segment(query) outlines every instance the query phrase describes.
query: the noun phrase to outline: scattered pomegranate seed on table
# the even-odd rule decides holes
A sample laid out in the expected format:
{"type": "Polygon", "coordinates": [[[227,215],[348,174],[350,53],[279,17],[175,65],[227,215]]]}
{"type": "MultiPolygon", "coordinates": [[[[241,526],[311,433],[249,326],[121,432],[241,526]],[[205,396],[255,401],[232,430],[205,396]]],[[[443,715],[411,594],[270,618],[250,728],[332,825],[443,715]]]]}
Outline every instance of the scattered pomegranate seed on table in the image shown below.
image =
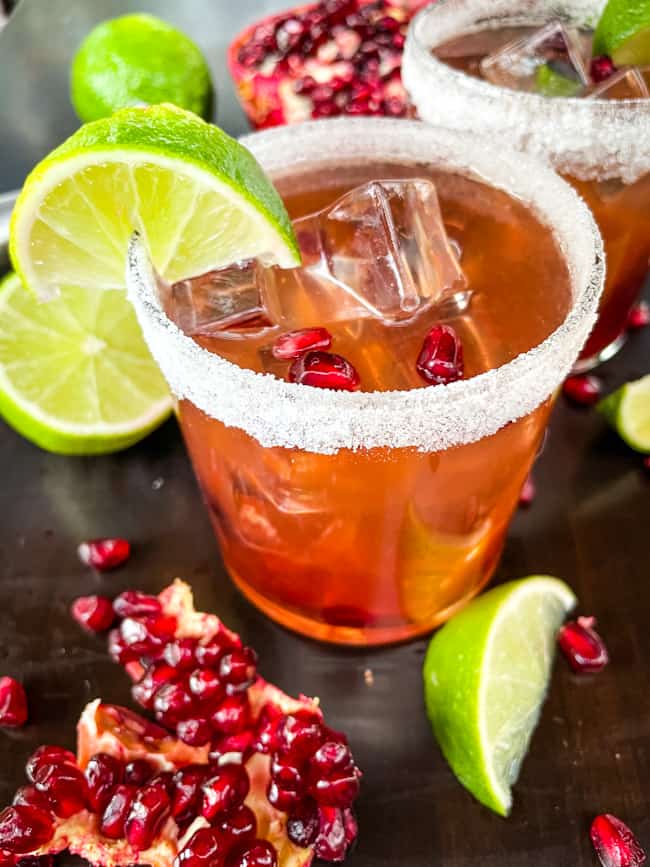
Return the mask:
{"type": "Polygon", "coordinates": [[[628,316],[627,327],[632,330],[637,330],[647,326],[650,324],[650,306],[645,302],[641,302],[632,308],[628,316]]]}
{"type": "Polygon", "coordinates": [[[535,498],[536,494],[536,486],[531,474],[526,479],[520,493],[519,500],[519,504],[524,507],[531,505],[535,498]]]}
{"type": "Polygon", "coordinates": [[[603,814],[596,817],[591,826],[590,835],[595,850],[603,867],[639,867],[646,862],[646,855],[630,828],[619,819],[611,814],[603,814]]]}
{"type": "Polygon", "coordinates": [[[650,472],[650,454],[643,459],[643,465],[645,470],[650,472]]]}
{"type": "Polygon", "coordinates": [[[602,383],[595,375],[572,375],[565,380],[563,386],[563,393],[569,400],[578,405],[585,406],[590,406],[596,403],[600,398],[602,391],[602,383]]]}
{"type": "Polygon", "coordinates": [[[610,57],[606,55],[602,55],[592,58],[590,65],[590,74],[593,82],[597,84],[607,79],[617,71],[617,68],[610,57]]]}
{"type": "Polygon", "coordinates": [[[26,722],[28,714],[26,693],[21,683],[11,677],[5,676],[0,678],[0,726],[9,727],[20,727],[26,722]]]}
{"type": "Polygon", "coordinates": [[[304,385],[337,390],[354,391],[358,390],[360,383],[360,378],[358,373],[351,363],[338,354],[322,351],[310,351],[294,360],[289,371],[289,381],[304,385]]]}
{"type": "Polygon", "coordinates": [[[461,341],[452,326],[439,324],[432,327],[424,339],[422,348],[416,362],[416,368],[420,376],[431,385],[447,384],[462,378],[464,373],[463,350],[461,341]]]}
{"type": "Polygon", "coordinates": [[[594,673],[603,669],[609,663],[609,655],[604,641],[594,628],[596,621],[594,617],[580,617],[575,621],[567,622],[559,631],[558,638],[560,647],[572,668],[577,673],[594,673]]]}
{"type": "Polygon", "coordinates": [[[112,602],[105,597],[94,595],[83,597],[78,597],[71,606],[71,612],[74,619],[85,629],[92,632],[101,632],[110,628],[115,618],[112,602]]]}
{"type": "Polygon", "coordinates": [[[279,336],[273,345],[272,350],[273,357],[280,360],[288,360],[296,358],[310,350],[327,350],[331,346],[332,336],[326,328],[316,327],[287,332],[279,336]]]}
{"type": "Polygon", "coordinates": [[[128,560],[131,551],[130,544],[126,539],[118,538],[102,538],[82,542],[78,547],[78,555],[81,562],[99,571],[107,571],[115,569],[122,565],[128,560]]]}

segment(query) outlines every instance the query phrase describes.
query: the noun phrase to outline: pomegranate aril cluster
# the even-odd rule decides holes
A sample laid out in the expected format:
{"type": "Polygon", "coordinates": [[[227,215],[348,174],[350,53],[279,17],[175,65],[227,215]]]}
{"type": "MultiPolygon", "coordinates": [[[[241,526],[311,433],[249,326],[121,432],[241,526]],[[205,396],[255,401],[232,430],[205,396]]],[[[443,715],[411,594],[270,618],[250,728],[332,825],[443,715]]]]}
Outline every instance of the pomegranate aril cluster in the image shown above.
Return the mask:
{"type": "Polygon", "coordinates": [[[279,360],[291,360],[288,375],[288,380],[299,384],[337,390],[354,391],[358,389],[360,384],[359,374],[352,364],[342,356],[325,350],[331,346],[332,335],[324,327],[313,327],[283,333],[275,341],[271,349],[273,356],[279,360]]]}

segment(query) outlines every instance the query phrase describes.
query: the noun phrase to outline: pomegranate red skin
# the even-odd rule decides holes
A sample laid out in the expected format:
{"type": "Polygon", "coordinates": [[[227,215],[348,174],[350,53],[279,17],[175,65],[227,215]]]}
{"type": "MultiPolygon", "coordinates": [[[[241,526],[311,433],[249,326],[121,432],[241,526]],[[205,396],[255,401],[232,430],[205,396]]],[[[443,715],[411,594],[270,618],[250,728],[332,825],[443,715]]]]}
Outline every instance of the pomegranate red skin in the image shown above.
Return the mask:
{"type": "Polygon", "coordinates": [[[117,568],[122,565],[129,559],[131,551],[130,543],[126,539],[120,538],[99,538],[80,543],[77,550],[81,562],[99,571],[109,571],[117,568]]]}
{"type": "Polygon", "coordinates": [[[460,339],[453,328],[448,325],[438,324],[433,326],[426,336],[416,363],[417,373],[428,383],[434,385],[447,384],[463,378],[464,373],[463,350],[460,339]]]}
{"type": "Polygon", "coordinates": [[[593,845],[603,867],[639,867],[646,862],[646,855],[630,828],[616,817],[610,814],[602,814],[595,818],[591,827],[590,834],[593,845]]]}
{"type": "Polygon", "coordinates": [[[593,82],[597,84],[604,81],[616,72],[617,68],[611,58],[605,54],[592,58],[590,65],[590,74],[593,82]]]}
{"type": "Polygon", "coordinates": [[[101,833],[111,839],[121,839],[124,835],[124,829],[126,820],[130,812],[131,806],[138,790],[135,785],[120,784],[115,789],[102,815],[100,826],[101,833]]]}
{"type": "Polygon", "coordinates": [[[33,807],[18,805],[7,807],[0,812],[0,848],[16,855],[25,854],[32,852],[44,845],[50,840],[54,830],[52,818],[46,812],[33,807]]]}
{"type": "Polygon", "coordinates": [[[273,345],[272,350],[273,357],[279,360],[292,360],[311,350],[326,350],[330,348],[332,341],[332,336],[327,329],[320,327],[314,327],[287,332],[279,336],[273,345]]]}
{"type": "Polygon", "coordinates": [[[590,406],[595,404],[600,398],[602,391],[602,383],[595,375],[575,375],[567,378],[563,385],[563,393],[572,403],[582,406],[590,406]]]}
{"type": "Polygon", "coordinates": [[[214,769],[212,774],[202,785],[201,815],[209,821],[213,821],[217,816],[225,814],[238,807],[243,803],[249,791],[250,784],[247,772],[242,765],[232,764],[226,764],[214,769]]]}
{"type": "Polygon", "coordinates": [[[111,601],[106,597],[94,595],[79,597],[71,605],[71,613],[74,619],[85,629],[90,632],[101,632],[109,629],[113,624],[115,617],[111,601]]]}
{"type": "Polygon", "coordinates": [[[124,835],[131,846],[138,851],[148,849],[152,844],[164,820],[170,812],[170,800],[165,786],[151,782],[138,792],[133,801],[124,825],[124,835]]]}
{"type": "Polygon", "coordinates": [[[0,677],[0,726],[14,728],[24,725],[28,717],[27,699],[25,691],[21,683],[9,676],[0,677]]]}
{"type": "Polygon", "coordinates": [[[308,386],[337,390],[356,391],[360,388],[360,378],[358,373],[351,363],[340,354],[320,351],[311,351],[295,359],[289,370],[289,381],[308,386]]]}
{"type": "Polygon", "coordinates": [[[35,750],[26,763],[26,775],[31,782],[34,782],[36,773],[42,764],[70,763],[74,764],[76,761],[76,757],[71,751],[61,747],[53,745],[42,745],[35,750]]]}
{"type": "Polygon", "coordinates": [[[627,325],[628,329],[633,330],[637,330],[645,327],[650,324],[650,306],[645,302],[639,302],[629,313],[627,325]]]}
{"type": "Polygon", "coordinates": [[[601,637],[593,628],[596,622],[593,617],[580,617],[576,621],[565,624],[560,630],[558,637],[559,644],[572,669],[577,673],[594,673],[603,669],[609,663],[609,656],[606,646],[601,637]]]}

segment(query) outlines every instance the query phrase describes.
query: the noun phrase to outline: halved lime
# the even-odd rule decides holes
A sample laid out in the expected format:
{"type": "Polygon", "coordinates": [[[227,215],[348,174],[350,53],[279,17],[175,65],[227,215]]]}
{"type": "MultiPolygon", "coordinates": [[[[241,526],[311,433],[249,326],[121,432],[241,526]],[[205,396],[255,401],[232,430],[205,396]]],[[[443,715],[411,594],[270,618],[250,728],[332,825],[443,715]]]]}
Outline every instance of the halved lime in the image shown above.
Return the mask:
{"type": "Polygon", "coordinates": [[[10,230],[10,252],[14,267],[27,287],[48,298],[57,290],[72,287],[100,290],[124,289],[127,245],[133,230],[138,228],[147,242],[156,269],[170,282],[205,272],[238,260],[256,257],[274,265],[293,266],[299,262],[299,252],[291,224],[280,197],[249,151],[222,131],[193,114],[169,105],[120,110],[110,117],[83,126],[39,164],[29,176],[14,208],[10,230]]]}
{"type": "Polygon", "coordinates": [[[602,13],[594,34],[592,51],[594,55],[609,55],[617,66],[628,65],[640,66],[650,64],[650,0],[609,0],[602,13]]]}
{"type": "Polygon", "coordinates": [[[650,374],[638,380],[627,383],[599,402],[597,408],[603,414],[625,442],[634,449],[642,453],[650,453],[650,374]]]}
{"type": "Polygon", "coordinates": [[[43,304],[26,292],[16,274],[10,274],[0,284],[0,414],[21,434],[44,449],[63,454],[98,454],[119,450],[135,443],[160,424],[171,413],[172,403],[166,384],[144,342],[133,310],[124,292],[112,291],[101,293],[86,289],[66,287],[60,297],[43,304]]]}
{"type": "Polygon", "coordinates": [[[442,628],[431,640],[424,665],[425,699],[430,720],[443,753],[460,782],[482,803],[500,815],[508,816],[512,803],[511,787],[515,782],[538,720],[549,682],[558,629],[576,602],[574,594],[564,582],[548,576],[533,576],[495,588],[472,602],[442,628]]]}

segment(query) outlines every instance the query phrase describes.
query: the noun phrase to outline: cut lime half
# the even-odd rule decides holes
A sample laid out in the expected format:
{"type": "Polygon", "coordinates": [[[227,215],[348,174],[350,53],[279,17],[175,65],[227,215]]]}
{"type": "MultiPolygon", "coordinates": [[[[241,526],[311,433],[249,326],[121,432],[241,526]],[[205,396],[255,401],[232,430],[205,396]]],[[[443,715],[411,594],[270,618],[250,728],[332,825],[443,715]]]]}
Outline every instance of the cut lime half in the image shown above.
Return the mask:
{"type": "Polygon", "coordinates": [[[172,402],[165,382],[145,345],[133,310],[123,291],[99,292],[70,287],[63,290],[60,297],[43,304],[26,292],[16,274],[11,274],[0,283],[0,414],[21,434],[44,449],[63,454],[102,454],[125,448],[135,443],[160,424],[171,412],[172,402]]]}
{"type": "Polygon", "coordinates": [[[650,0],[609,0],[603,11],[595,31],[593,41],[593,55],[609,55],[617,66],[629,65],[638,66],[650,64],[650,0]]]}
{"type": "Polygon", "coordinates": [[[610,395],[600,401],[597,408],[603,414],[625,442],[632,448],[642,453],[650,453],[650,374],[638,380],[625,384],[610,395]]]}
{"type": "Polygon", "coordinates": [[[512,803],[511,788],[515,782],[538,720],[549,682],[558,629],[576,602],[574,594],[564,582],[548,576],[534,576],[497,587],[472,602],[442,628],[431,641],[424,664],[425,701],[433,729],[442,751],[458,779],[479,801],[500,815],[508,816],[512,803]]]}

